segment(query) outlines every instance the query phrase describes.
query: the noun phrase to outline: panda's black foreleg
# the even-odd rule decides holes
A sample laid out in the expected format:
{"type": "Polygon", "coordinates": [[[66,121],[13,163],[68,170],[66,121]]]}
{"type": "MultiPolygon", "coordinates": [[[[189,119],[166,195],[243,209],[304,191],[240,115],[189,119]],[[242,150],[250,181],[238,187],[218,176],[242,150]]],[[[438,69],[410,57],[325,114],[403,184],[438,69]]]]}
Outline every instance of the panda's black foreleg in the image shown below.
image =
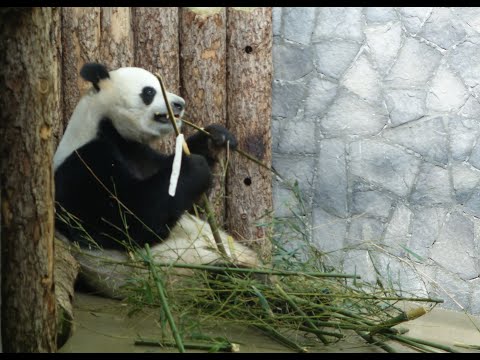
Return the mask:
{"type": "Polygon", "coordinates": [[[209,166],[213,167],[217,159],[217,155],[222,148],[226,147],[228,143],[231,148],[235,149],[238,143],[237,140],[233,134],[223,126],[218,124],[213,124],[204,128],[211,135],[207,135],[200,131],[191,136],[186,140],[191,153],[201,155],[206,158],[209,166]]]}
{"type": "Polygon", "coordinates": [[[205,158],[201,155],[192,153],[190,156],[184,156],[182,160],[182,166],[177,186],[175,197],[170,201],[176,205],[174,206],[182,211],[189,210],[196,201],[197,202],[202,194],[208,191],[212,184],[213,177],[207,162],[205,158]]]}
{"type": "Polygon", "coordinates": [[[115,178],[119,184],[116,188],[119,197],[122,201],[135,216],[129,224],[129,233],[136,241],[138,245],[142,246],[153,239],[150,229],[162,239],[166,239],[170,231],[185,211],[190,210],[204,192],[211,186],[212,174],[205,158],[197,153],[189,156],[183,155],[181,168],[175,194],[172,198],[168,193],[170,177],[172,171],[173,155],[163,158],[159,172],[144,180],[137,180],[133,182],[124,180],[126,175],[116,174],[115,178]],[[137,217],[140,221],[136,221],[137,217]]]}

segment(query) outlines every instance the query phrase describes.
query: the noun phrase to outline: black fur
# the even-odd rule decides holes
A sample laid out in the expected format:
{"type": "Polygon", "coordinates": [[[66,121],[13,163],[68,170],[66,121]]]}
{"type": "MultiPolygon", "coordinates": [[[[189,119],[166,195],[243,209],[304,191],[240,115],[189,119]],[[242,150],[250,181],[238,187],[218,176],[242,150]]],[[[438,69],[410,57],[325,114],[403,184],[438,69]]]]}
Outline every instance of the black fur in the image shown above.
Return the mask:
{"type": "MultiPolygon", "coordinates": [[[[175,197],[171,197],[168,193],[169,182],[172,169],[173,155],[168,156],[152,150],[149,146],[122,138],[109,119],[103,119],[100,123],[97,137],[74,152],[58,167],[55,173],[56,209],[58,215],[66,219],[66,211],[79,219],[83,228],[101,247],[108,249],[123,249],[122,241],[132,241],[140,246],[157,243],[167,238],[171,229],[185,211],[191,208],[200,195],[210,187],[212,178],[211,171],[207,163],[213,163],[215,155],[208,151],[208,139],[204,133],[197,133],[186,140],[193,155],[183,157],[181,170],[175,197]],[[112,194],[118,197],[128,210],[119,205],[112,194]],[[127,232],[122,216],[129,227],[127,232]]],[[[72,221],[68,225],[57,216],[56,228],[73,241],[78,241],[82,247],[88,246],[89,241],[84,232],[72,221]]],[[[206,127],[222,139],[227,139],[236,144],[235,138],[223,126],[206,127]]],[[[226,143],[221,141],[216,146],[221,146],[226,143]]]]}
{"type": "Polygon", "coordinates": [[[149,86],[142,88],[142,92],[140,95],[145,105],[150,105],[153,101],[154,98],[156,94],[156,90],[153,88],[149,86]]]}
{"type": "Polygon", "coordinates": [[[190,137],[187,142],[192,153],[204,155],[203,156],[207,159],[209,166],[213,166],[216,160],[216,155],[220,149],[227,146],[227,141],[231,149],[236,149],[238,143],[235,137],[224,126],[217,124],[212,124],[203,129],[211,135],[207,136],[202,132],[200,131],[190,137]]]}
{"type": "Polygon", "coordinates": [[[98,91],[100,90],[98,84],[101,79],[109,78],[109,74],[107,69],[104,65],[96,63],[86,63],[79,72],[82,78],[92,83],[95,89],[98,91]]]}

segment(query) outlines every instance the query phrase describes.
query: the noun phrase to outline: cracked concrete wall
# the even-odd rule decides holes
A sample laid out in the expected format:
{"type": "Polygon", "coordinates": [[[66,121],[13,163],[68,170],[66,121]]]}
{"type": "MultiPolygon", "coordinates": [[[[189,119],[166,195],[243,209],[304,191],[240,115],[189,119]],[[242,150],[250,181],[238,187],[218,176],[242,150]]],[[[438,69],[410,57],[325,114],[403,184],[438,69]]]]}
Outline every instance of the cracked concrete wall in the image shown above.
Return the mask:
{"type": "MultiPolygon", "coordinates": [[[[311,240],[319,249],[328,253],[328,261],[348,272],[355,271],[371,282],[376,279],[376,271],[406,291],[445,299],[443,307],[480,314],[480,140],[480,8],[274,8],[273,17],[274,34],[273,129],[273,165],[286,179],[298,181],[307,209],[305,215],[311,230],[311,240]]],[[[275,214],[280,217],[292,216],[289,207],[293,197],[282,184],[274,180],[275,214]]]]}

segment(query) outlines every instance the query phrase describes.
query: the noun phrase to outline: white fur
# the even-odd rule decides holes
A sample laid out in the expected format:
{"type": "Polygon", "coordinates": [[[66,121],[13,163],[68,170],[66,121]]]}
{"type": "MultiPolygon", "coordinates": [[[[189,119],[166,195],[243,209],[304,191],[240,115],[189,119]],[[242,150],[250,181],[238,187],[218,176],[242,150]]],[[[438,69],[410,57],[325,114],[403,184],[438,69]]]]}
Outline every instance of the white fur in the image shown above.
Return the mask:
{"type": "MultiPolygon", "coordinates": [[[[115,127],[124,138],[134,140],[145,143],[149,143],[159,137],[172,132],[173,128],[171,124],[160,123],[153,120],[155,113],[166,114],[167,110],[163,97],[158,79],[151,73],[141,68],[127,67],[108,72],[111,78],[104,79],[99,82],[100,92],[91,90],[81,98],[73,113],[57,149],[53,160],[54,170],[74,151],[96,137],[99,122],[104,116],[111,119],[115,127]],[[151,105],[145,105],[140,96],[142,89],[147,86],[154,88],[157,92],[151,105]]],[[[183,98],[167,92],[168,101],[184,103],[183,98]]],[[[181,127],[181,120],[177,119],[177,125],[181,127]]]]}
{"type": "MultiPolygon", "coordinates": [[[[205,221],[186,213],[173,228],[169,237],[166,241],[152,247],[151,251],[153,259],[158,263],[199,264],[214,264],[225,259],[218,251],[209,226],[205,221]]],[[[88,283],[97,291],[107,296],[114,298],[124,297],[125,293],[122,289],[130,279],[143,275],[141,271],[133,267],[118,264],[128,262],[128,254],[117,250],[105,250],[81,249],[75,248],[74,253],[82,268],[82,275],[88,283]]],[[[254,251],[242,244],[228,239],[226,232],[220,231],[222,240],[230,261],[243,266],[254,267],[259,265],[259,261],[254,251]]],[[[189,275],[192,270],[172,267],[169,271],[169,275],[189,275]]]]}

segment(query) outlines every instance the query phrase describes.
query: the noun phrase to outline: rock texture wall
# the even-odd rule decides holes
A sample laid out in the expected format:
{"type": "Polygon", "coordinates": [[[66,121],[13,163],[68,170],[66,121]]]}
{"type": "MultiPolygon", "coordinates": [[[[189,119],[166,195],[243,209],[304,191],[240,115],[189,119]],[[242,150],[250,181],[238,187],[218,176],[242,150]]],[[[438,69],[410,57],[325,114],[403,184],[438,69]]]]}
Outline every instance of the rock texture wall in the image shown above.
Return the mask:
{"type": "MultiPolygon", "coordinates": [[[[273,8],[274,29],[273,134],[274,167],[289,180],[298,180],[307,207],[306,218],[311,226],[311,239],[319,249],[328,253],[331,262],[349,272],[355,271],[368,280],[376,280],[376,271],[406,291],[445,298],[444,307],[480,314],[480,64],[480,8],[290,8],[273,8]]],[[[274,180],[274,199],[276,215],[280,217],[292,216],[289,207],[293,197],[282,185],[274,180]]]]}

